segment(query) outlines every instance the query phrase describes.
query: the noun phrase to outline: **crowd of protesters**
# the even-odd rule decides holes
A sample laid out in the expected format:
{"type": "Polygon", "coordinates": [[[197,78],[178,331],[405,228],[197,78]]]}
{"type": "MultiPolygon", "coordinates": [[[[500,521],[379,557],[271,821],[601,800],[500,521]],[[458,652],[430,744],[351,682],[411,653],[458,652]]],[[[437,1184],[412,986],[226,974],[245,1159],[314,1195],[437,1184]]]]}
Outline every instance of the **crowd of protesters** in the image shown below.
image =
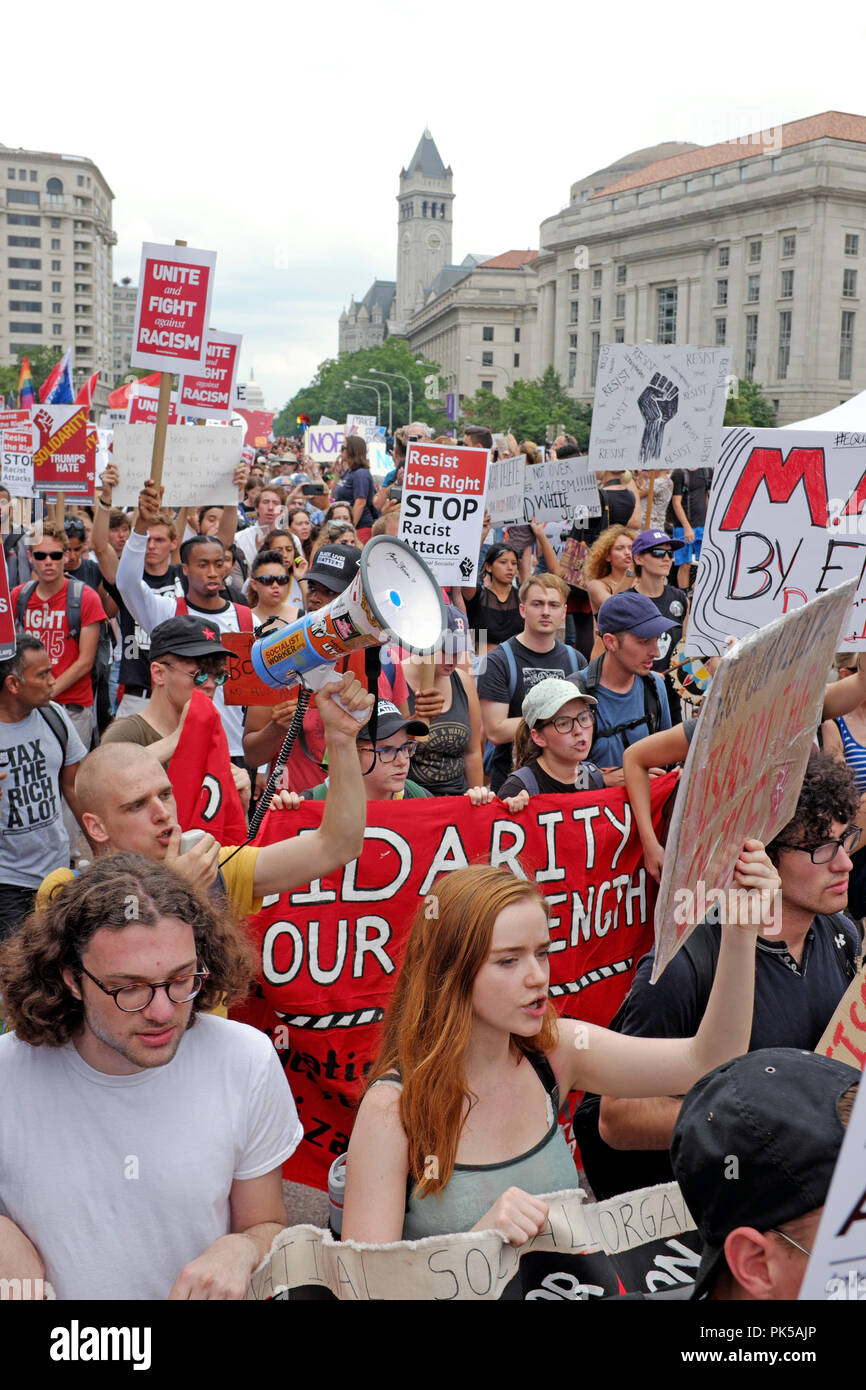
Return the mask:
{"type": "MultiPolygon", "coordinates": [[[[282,811],[323,801],[320,827],[264,847],[183,834],[176,782],[198,695],[211,700],[223,732],[227,777],[247,818],[259,802],[298,706],[297,686],[275,703],[236,705],[225,700],[230,638],[322,609],[353,581],[370,538],[396,534],[408,438],[433,436],[417,421],[395,434],[391,472],[374,479],[363,439],[351,435],[332,474],[305,457],[301,440],[279,439],[236,472],[238,506],[167,509],[150,481],[130,514],[114,505],[118,468],[107,466],[93,508],[4,537],[18,647],[0,666],[0,985],[7,1029],[0,1043],[0,1278],[48,1278],[59,1297],[239,1298],[285,1221],[280,1172],[304,1135],[288,1082],[269,1040],[222,1008],[255,987],[256,966],[242,923],[264,900],[327,875],[360,855],[369,802],[462,795],[519,817],[536,794],[578,795],[626,785],[650,874],[658,879],[665,855],[650,814],[650,778],[684,761],[701,709],[676,678],[712,480],[710,470],[655,475],[599,474],[599,518],[552,529],[535,521],[484,535],[476,585],[446,590],[444,646],[432,661],[386,645],[372,691],[361,652],[341,662],[340,706],[326,690],[309,703],[274,797],[282,811]],[[130,1184],[116,1154],[136,1156],[135,1204],[124,1203],[130,1184]],[[62,1182],[54,1140],[63,1133],[62,1182]]],[[[578,1173],[557,1117],[572,1095],[584,1177],[599,1198],[677,1177],[707,1244],[697,1292],[720,1299],[793,1297],[805,1269],[800,1234],[813,1232],[848,1116],[855,1073],[795,1059],[815,1047],[858,965],[866,891],[858,847],[866,773],[866,672],[842,652],[794,820],[770,844],[744,839],[734,877],[740,889],[782,896],[782,926],[769,941],[744,919],[703,923],[652,989],[650,954],[617,1016],[578,1045],[576,1021],[558,1018],[548,993],[550,937],[545,899],[506,869],[478,866],[445,875],[434,923],[418,915],[350,1138],[342,1238],[375,1243],[493,1228],[518,1247],[545,1227],[543,1194],[578,1186],[578,1173]],[[807,1156],[813,1183],[736,1184],[719,1200],[698,1138],[704,1095],[718,1095],[714,1154],[762,1147],[732,1097],[762,1094],[754,1060],[778,1054],[767,1114],[807,1156]]],[[[545,451],[509,437],[501,450],[537,462],[545,451]]],[[[467,426],[465,443],[492,450],[489,431],[467,426]]],[[[576,440],[561,435],[551,450],[560,459],[577,455],[576,440]]]]}

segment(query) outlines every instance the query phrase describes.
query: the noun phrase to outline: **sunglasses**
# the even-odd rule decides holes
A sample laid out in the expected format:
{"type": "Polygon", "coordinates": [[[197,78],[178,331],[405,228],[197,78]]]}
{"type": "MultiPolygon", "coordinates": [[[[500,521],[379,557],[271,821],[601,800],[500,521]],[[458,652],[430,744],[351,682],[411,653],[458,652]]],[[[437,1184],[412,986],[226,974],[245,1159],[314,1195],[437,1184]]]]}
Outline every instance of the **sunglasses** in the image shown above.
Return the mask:
{"type": "Polygon", "coordinates": [[[647,549],[644,553],[659,559],[664,558],[672,558],[672,549],[667,547],[659,546],[647,549]]]}
{"type": "Polygon", "coordinates": [[[191,678],[194,686],[200,689],[212,678],[217,687],[224,685],[228,679],[228,672],[224,670],[215,673],[204,670],[200,668],[193,672],[186,671],[163,660],[162,664],[169,669],[191,678]]]}
{"type": "Polygon", "coordinates": [[[43,561],[48,559],[53,560],[62,560],[66,551],[48,552],[41,550],[35,550],[31,553],[36,560],[43,561]]]}
{"type": "Polygon", "coordinates": [[[290,584],[291,580],[289,576],[283,575],[258,575],[253,577],[253,582],[267,586],[279,585],[280,587],[284,587],[290,584]]]}

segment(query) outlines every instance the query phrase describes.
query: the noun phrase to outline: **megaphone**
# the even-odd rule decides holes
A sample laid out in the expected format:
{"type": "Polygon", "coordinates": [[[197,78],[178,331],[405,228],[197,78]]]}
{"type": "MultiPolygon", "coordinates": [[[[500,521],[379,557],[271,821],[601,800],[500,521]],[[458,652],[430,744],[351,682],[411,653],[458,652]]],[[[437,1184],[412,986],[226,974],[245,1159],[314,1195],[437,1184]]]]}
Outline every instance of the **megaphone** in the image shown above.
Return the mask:
{"type": "Polygon", "coordinates": [[[355,650],[392,641],[418,654],[430,654],[440,647],[447,623],[441,590],[425,561],[409,545],[386,535],[370,539],[362,550],[359,569],[349,586],[328,605],[258,639],[251,648],[251,662],[256,673],[265,684],[280,689],[299,683],[316,690],[335,679],[334,664],[355,650]]]}

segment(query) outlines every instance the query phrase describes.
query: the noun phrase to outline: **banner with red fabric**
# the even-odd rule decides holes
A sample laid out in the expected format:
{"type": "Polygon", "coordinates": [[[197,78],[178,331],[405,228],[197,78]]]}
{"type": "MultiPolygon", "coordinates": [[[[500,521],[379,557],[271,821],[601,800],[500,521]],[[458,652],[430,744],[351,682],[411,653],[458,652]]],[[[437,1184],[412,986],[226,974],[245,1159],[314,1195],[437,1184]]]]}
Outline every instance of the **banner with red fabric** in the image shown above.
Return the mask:
{"type": "Polygon", "coordinates": [[[239,795],[234,783],[227,741],[219,713],[210,698],[194,689],[176,750],[167,769],[176,799],[179,823],[183,830],[202,828],[223,844],[242,844],[247,838],[247,826],[239,795]]]}
{"type": "MultiPolygon", "coordinates": [[[[440,874],[475,863],[503,864],[532,881],[549,902],[551,917],[551,995],[561,1014],[607,1025],[628,989],[638,960],[652,947],[656,885],[644,867],[640,841],[624,788],[568,796],[536,795],[522,814],[511,817],[500,802],[474,808],[465,796],[368,803],[364,853],[340,871],[272,901],[247,922],[259,956],[260,983],[255,996],[230,1013],[267,1031],[281,1055],[304,1128],[304,1140],[283,1170],[287,1178],[325,1189],[329,1165],[346,1147],[366,1072],[379,1047],[382,1020],[404,953],[410,927],[419,909],[436,918],[436,882],[440,874]]],[[[314,828],[321,820],[322,803],[307,802],[298,812],[277,811],[267,814],[256,843],[273,843],[314,828]]],[[[676,779],[673,773],[652,781],[653,815],[658,827],[676,779]]]]}

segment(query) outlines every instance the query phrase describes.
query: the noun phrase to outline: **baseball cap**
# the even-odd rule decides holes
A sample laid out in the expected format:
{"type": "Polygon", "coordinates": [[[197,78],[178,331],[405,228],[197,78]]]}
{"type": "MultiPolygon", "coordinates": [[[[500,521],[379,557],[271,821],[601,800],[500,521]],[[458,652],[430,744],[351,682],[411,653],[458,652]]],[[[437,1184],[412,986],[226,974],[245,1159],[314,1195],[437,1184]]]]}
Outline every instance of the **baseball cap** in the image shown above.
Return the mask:
{"type": "Polygon", "coordinates": [[[639,533],[632,543],[632,556],[660,545],[665,545],[673,551],[673,542],[666,532],[658,530],[646,530],[639,533]]]}
{"type": "Polygon", "coordinates": [[[163,655],[174,655],[193,658],[215,655],[230,656],[229,650],[220,644],[220,629],[214,624],[190,614],[165,620],[152,630],[149,656],[151,660],[160,660],[163,655]]]}
{"type": "Polygon", "coordinates": [[[842,1094],[859,1083],[860,1073],[845,1063],[811,1052],[785,1048],[759,1049],[723,1064],[699,1080],[684,1098],[673,1134],[670,1151],[674,1174],[705,1244],[693,1297],[707,1293],[724,1264],[724,1243],[729,1232],[743,1224],[765,1232],[824,1205],[845,1132],[837,1107],[842,1094]],[[726,1179],[726,1165],[733,1154],[739,1162],[738,1177],[726,1179]]]}
{"type": "Polygon", "coordinates": [[[597,627],[599,634],[627,632],[643,638],[656,637],[678,625],[664,617],[651,599],[634,591],[628,591],[610,597],[601,604],[597,616],[597,627]]]}
{"type": "Polygon", "coordinates": [[[316,582],[335,593],[342,593],[355,576],[360,565],[361,551],[358,547],[344,545],[324,545],[315,553],[313,566],[303,578],[302,582],[316,582]]]}
{"type": "MultiPolygon", "coordinates": [[[[427,723],[419,719],[405,717],[396,705],[391,701],[380,699],[377,703],[377,726],[376,735],[377,739],[387,738],[404,729],[409,733],[424,736],[429,735],[429,727],[427,723]]],[[[371,739],[369,724],[365,724],[359,731],[357,739],[371,739]]]]}
{"type": "Polygon", "coordinates": [[[443,647],[447,655],[456,655],[472,649],[472,645],[466,615],[454,605],[445,602],[444,606],[447,622],[447,633],[443,643],[443,647]]]}
{"type": "Polygon", "coordinates": [[[599,703],[594,697],[583,693],[573,682],[555,677],[548,677],[539,682],[530,689],[522,704],[522,715],[529,728],[533,728],[541,721],[554,718],[564,705],[576,699],[580,699],[590,706],[595,706],[599,703]]]}

